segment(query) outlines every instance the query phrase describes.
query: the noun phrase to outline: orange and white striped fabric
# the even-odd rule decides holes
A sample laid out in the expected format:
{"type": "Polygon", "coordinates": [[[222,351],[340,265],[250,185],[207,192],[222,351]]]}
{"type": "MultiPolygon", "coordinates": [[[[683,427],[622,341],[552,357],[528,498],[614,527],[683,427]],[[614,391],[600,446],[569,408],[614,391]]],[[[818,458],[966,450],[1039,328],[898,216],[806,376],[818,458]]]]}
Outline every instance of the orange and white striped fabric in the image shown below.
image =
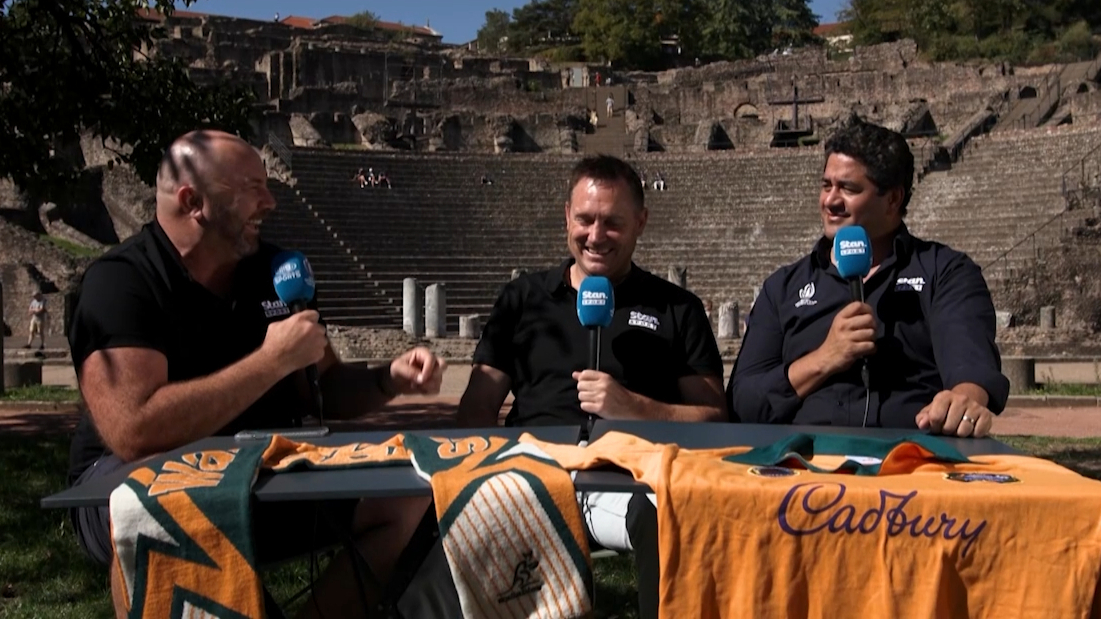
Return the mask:
{"type": "Polygon", "coordinates": [[[407,436],[404,440],[417,472],[431,482],[445,551],[465,617],[564,619],[589,615],[591,608],[592,571],[585,532],[570,475],[545,453],[533,445],[499,437],[475,437],[459,440],[407,436]]]}

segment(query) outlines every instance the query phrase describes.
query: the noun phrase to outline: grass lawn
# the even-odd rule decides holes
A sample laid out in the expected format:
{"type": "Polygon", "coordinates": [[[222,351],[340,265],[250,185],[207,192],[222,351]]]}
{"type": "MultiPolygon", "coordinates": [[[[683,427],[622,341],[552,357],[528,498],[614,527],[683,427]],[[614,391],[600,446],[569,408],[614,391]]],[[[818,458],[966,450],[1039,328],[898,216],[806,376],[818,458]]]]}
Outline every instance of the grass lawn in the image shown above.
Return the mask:
{"type": "MultiPolygon", "coordinates": [[[[0,617],[11,618],[49,617],[86,619],[111,616],[106,573],[85,560],[72,533],[65,512],[40,510],[38,503],[41,497],[63,489],[68,453],[68,438],[60,436],[19,437],[0,434],[0,495],[3,499],[0,503],[0,617]]],[[[1040,437],[1002,437],[1004,441],[1027,453],[1048,458],[1090,477],[1101,478],[1101,438],[1079,439],[1060,439],[1040,437]]],[[[633,562],[628,556],[595,561],[598,617],[637,617],[633,562]]],[[[286,601],[309,581],[307,561],[285,565],[265,575],[265,580],[278,601],[286,601]]]]}
{"type": "Polygon", "coordinates": [[[57,385],[36,385],[5,389],[3,395],[0,395],[0,401],[25,402],[45,402],[74,403],[80,401],[80,392],[73,388],[57,385]]]}

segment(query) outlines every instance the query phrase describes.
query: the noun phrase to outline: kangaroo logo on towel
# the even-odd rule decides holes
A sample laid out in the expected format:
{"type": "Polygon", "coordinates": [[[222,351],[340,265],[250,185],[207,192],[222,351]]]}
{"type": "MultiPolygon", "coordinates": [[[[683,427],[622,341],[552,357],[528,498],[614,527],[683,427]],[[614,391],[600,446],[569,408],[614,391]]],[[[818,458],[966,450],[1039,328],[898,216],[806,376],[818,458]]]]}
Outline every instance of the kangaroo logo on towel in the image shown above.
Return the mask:
{"type": "Polygon", "coordinates": [[[537,573],[539,562],[534,556],[534,551],[526,551],[514,569],[513,582],[509,589],[500,594],[497,601],[502,604],[526,595],[539,592],[543,586],[543,582],[538,580],[537,573]]]}
{"type": "Polygon", "coordinates": [[[975,473],[954,472],[945,474],[945,479],[955,481],[968,483],[973,482],[984,482],[1002,484],[1019,482],[1020,480],[1012,475],[991,473],[975,473]]]}

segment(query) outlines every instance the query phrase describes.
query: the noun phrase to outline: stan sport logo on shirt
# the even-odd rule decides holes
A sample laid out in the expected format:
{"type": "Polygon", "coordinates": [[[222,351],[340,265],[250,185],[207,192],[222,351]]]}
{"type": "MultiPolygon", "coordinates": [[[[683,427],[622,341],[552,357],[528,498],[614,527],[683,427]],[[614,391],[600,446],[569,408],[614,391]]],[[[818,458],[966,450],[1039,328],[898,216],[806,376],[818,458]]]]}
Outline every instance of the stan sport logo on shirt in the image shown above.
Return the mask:
{"type": "Polygon", "coordinates": [[[601,306],[606,305],[609,301],[608,294],[604,292],[592,291],[587,290],[582,292],[581,304],[585,306],[601,306]]]}
{"type": "Polygon", "coordinates": [[[816,291],[814,283],[810,282],[799,291],[800,300],[795,305],[796,308],[807,306],[813,306],[817,304],[817,300],[813,299],[816,291]]]}
{"type": "Polygon", "coordinates": [[[290,315],[291,312],[287,305],[281,300],[276,300],[272,301],[264,300],[261,304],[265,317],[270,318],[281,316],[290,315]]]}
{"type": "Polygon", "coordinates": [[[645,314],[635,311],[631,311],[628,325],[645,328],[656,332],[661,324],[657,317],[645,314]]]}

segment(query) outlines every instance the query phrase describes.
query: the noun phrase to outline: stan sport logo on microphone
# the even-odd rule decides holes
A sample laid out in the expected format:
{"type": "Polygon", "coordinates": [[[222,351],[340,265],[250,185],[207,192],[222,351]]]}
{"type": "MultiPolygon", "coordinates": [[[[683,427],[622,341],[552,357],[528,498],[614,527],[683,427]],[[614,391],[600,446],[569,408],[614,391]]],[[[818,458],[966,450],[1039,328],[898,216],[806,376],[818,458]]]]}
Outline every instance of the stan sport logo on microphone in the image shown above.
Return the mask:
{"type": "Polygon", "coordinates": [[[583,291],[581,303],[584,306],[602,306],[608,304],[608,294],[604,292],[594,291],[583,291]]]}
{"type": "Polygon", "coordinates": [[[840,256],[859,255],[867,254],[867,245],[865,241],[861,240],[852,241],[842,240],[840,243],[840,256]]]}

